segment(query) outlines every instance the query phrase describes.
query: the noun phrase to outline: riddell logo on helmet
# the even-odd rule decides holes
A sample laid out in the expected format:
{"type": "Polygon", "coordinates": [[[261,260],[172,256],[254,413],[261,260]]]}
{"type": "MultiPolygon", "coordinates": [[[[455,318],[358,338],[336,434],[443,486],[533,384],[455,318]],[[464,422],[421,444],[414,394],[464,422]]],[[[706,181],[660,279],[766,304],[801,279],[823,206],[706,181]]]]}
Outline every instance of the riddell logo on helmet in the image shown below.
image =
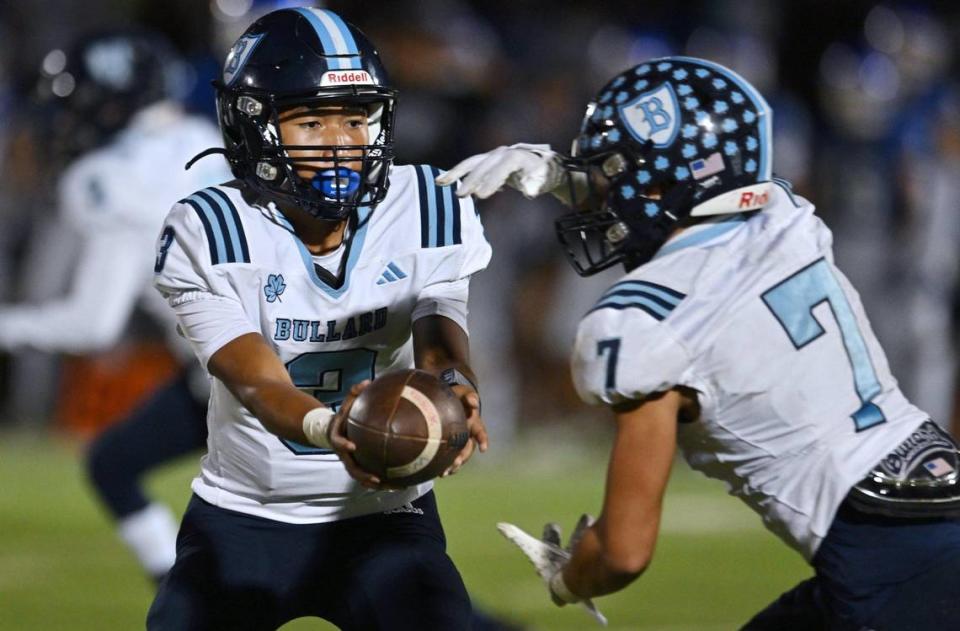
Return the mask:
{"type": "Polygon", "coordinates": [[[750,191],[745,191],[741,193],[739,204],[740,209],[758,208],[767,204],[769,200],[769,192],[767,191],[758,192],[750,191]]]}
{"type": "Polygon", "coordinates": [[[329,86],[347,84],[371,84],[374,82],[368,72],[361,70],[346,70],[344,71],[329,71],[324,74],[321,81],[321,86],[329,86]]]}

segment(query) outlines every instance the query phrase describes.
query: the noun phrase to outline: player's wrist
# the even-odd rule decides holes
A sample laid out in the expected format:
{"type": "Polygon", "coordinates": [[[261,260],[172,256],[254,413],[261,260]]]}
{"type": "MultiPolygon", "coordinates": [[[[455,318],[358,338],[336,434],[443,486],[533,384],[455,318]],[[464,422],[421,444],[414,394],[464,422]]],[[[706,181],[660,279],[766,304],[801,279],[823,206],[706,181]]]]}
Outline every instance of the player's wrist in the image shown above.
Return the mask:
{"type": "Polygon", "coordinates": [[[303,432],[309,442],[316,447],[327,449],[332,449],[330,437],[330,430],[336,413],[331,409],[327,407],[319,407],[311,410],[305,414],[302,423],[303,432]]]}
{"type": "Polygon", "coordinates": [[[562,568],[553,574],[549,581],[549,588],[553,596],[564,603],[571,604],[579,602],[581,598],[572,592],[565,582],[562,568]]]}
{"type": "Polygon", "coordinates": [[[459,370],[455,368],[448,368],[440,372],[439,380],[452,387],[458,385],[464,386],[473,390],[476,395],[479,404],[481,399],[479,389],[475,381],[459,370]]]}
{"type": "Polygon", "coordinates": [[[475,391],[479,398],[479,389],[475,381],[459,370],[455,368],[446,368],[439,375],[439,380],[450,386],[459,385],[467,386],[475,391]]]}

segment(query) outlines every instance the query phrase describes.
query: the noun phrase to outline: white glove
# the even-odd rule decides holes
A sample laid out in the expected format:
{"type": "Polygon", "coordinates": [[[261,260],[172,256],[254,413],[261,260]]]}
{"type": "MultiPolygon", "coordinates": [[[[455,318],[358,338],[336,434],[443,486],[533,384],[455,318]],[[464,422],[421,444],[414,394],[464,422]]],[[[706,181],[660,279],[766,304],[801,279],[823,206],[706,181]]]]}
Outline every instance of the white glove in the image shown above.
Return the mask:
{"type": "Polygon", "coordinates": [[[562,570],[570,560],[572,551],[585,531],[594,521],[589,515],[582,515],[570,539],[570,544],[567,549],[562,548],[560,542],[560,528],[556,523],[549,523],[545,526],[542,540],[538,540],[515,525],[502,522],[497,524],[498,530],[509,540],[519,547],[533,565],[549,591],[552,599],[558,603],[578,603],[602,626],[607,626],[607,619],[596,607],[590,599],[580,599],[567,588],[562,579],[562,570]]]}
{"type": "Polygon", "coordinates": [[[502,146],[486,153],[475,155],[464,160],[436,179],[437,185],[446,186],[462,180],[456,194],[461,197],[472,195],[480,199],[488,198],[507,184],[530,199],[553,191],[564,183],[564,172],[559,154],[552,151],[549,145],[520,143],[509,146],[502,146]]]}

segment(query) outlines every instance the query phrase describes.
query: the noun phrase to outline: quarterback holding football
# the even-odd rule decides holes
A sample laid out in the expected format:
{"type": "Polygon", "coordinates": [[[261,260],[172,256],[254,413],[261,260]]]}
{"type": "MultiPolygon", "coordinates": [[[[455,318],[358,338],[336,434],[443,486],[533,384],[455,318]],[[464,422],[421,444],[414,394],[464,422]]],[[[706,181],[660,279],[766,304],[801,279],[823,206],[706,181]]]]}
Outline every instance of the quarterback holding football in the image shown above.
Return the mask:
{"type": "Polygon", "coordinates": [[[469,436],[451,467],[457,469],[487,439],[469,364],[466,325],[469,280],[489,262],[490,250],[473,203],[433,184],[440,171],[427,165],[392,166],[395,95],[376,50],[360,31],[329,10],[299,8],[277,10],[256,21],[234,44],[217,87],[217,105],[224,147],[207,153],[224,153],[236,179],[186,196],[170,210],[158,242],[155,284],[177,315],[181,329],[212,378],[208,418],[209,450],[192,485],[194,495],[182,520],[175,563],[149,611],[149,629],[274,629],[299,616],[319,616],[345,629],[457,629],[471,626],[471,606],[461,578],[448,555],[430,480],[394,491],[358,466],[352,455],[356,448],[343,431],[345,412],[366,381],[388,371],[417,367],[438,376],[451,386],[466,417],[469,436]]]}

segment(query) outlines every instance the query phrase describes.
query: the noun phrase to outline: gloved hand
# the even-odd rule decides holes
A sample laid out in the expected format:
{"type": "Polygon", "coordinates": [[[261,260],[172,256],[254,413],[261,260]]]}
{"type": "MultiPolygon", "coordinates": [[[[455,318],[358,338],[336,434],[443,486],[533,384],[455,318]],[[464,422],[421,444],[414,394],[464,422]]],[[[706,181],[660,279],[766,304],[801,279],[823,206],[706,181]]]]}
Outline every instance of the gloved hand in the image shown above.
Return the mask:
{"type": "Polygon", "coordinates": [[[547,588],[554,602],[561,606],[568,603],[578,603],[591,614],[600,625],[607,626],[607,620],[590,599],[579,600],[576,595],[572,594],[562,581],[562,571],[570,559],[573,550],[585,531],[595,521],[589,515],[583,514],[579,520],[566,549],[561,546],[561,536],[560,527],[555,523],[549,523],[545,525],[542,539],[537,539],[513,524],[501,522],[497,524],[498,530],[509,540],[519,547],[531,562],[547,588]]]}
{"type": "Polygon", "coordinates": [[[485,153],[472,156],[462,161],[445,173],[436,178],[436,184],[443,186],[451,185],[458,180],[462,181],[456,192],[459,197],[466,197],[472,195],[480,199],[486,199],[507,185],[519,191],[529,199],[559,189],[564,183],[564,172],[559,154],[552,151],[550,145],[519,143],[509,146],[502,146],[485,153]]]}

